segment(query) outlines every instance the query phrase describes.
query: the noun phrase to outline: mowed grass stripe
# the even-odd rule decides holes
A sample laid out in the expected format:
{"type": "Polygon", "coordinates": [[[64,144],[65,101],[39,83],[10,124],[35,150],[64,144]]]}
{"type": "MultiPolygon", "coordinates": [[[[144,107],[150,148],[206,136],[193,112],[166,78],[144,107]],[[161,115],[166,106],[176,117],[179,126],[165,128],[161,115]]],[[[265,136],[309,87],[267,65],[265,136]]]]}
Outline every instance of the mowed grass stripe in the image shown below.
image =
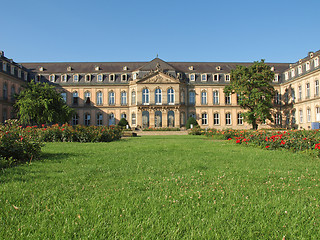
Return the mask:
{"type": "Polygon", "coordinates": [[[281,151],[272,151],[235,145],[226,141],[213,141],[201,136],[145,136],[108,143],[47,143],[43,150],[43,160],[2,171],[0,178],[0,239],[175,239],[280,239],[284,236],[288,239],[315,239],[320,236],[319,220],[320,216],[319,203],[320,192],[319,159],[308,159],[307,155],[281,151]]]}

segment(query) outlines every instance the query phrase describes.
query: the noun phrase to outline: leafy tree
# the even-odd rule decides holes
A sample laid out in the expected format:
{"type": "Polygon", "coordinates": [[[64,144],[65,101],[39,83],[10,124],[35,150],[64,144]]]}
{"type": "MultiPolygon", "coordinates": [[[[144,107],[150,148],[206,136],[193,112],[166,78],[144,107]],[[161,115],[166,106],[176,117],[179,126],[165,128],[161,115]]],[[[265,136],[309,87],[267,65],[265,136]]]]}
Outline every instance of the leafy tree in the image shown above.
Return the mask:
{"type": "Polygon", "coordinates": [[[190,125],[193,124],[194,127],[198,125],[198,124],[195,118],[193,117],[189,117],[186,123],[186,129],[190,129],[190,125]]]}
{"type": "Polygon", "coordinates": [[[225,94],[237,94],[238,98],[238,103],[240,107],[247,110],[243,114],[244,120],[250,124],[252,124],[253,129],[258,129],[258,123],[263,122],[268,119],[272,121],[271,114],[270,112],[272,107],[272,99],[274,95],[274,89],[271,83],[274,78],[274,73],[269,66],[264,63],[264,59],[260,62],[254,62],[254,64],[248,67],[244,66],[237,66],[235,70],[231,70],[231,79],[230,84],[226,86],[224,90],[225,94]]]}
{"type": "Polygon", "coordinates": [[[54,86],[52,86],[47,83],[39,83],[29,82],[26,87],[16,98],[16,102],[14,106],[17,112],[19,119],[22,124],[29,124],[33,125],[36,124],[65,123],[69,121],[74,113],[74,110],[68,106],[66,104],[60,94],[55,90],[54,86]]]}
{"type": "Polygon", "coordinates": [[[129,125],[128,121],[124,118],[121,118],[118,124],[118,126],[125,127],[127,126],[125,125],[129,125]]]}

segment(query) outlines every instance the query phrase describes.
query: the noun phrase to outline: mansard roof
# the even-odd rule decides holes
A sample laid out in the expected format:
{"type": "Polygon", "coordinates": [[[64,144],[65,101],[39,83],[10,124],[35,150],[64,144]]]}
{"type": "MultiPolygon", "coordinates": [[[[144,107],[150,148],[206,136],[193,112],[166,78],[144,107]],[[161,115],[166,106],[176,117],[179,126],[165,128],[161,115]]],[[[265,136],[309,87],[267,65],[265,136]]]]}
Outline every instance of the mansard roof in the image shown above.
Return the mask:
{"type": "Polygon", "coordinates": [[[168,63],[159,58],[156,58],[139,68],[138,70],[143,71],[149,71],[158,69],[175,71],[176,69],[173,67],[168,63]]]}

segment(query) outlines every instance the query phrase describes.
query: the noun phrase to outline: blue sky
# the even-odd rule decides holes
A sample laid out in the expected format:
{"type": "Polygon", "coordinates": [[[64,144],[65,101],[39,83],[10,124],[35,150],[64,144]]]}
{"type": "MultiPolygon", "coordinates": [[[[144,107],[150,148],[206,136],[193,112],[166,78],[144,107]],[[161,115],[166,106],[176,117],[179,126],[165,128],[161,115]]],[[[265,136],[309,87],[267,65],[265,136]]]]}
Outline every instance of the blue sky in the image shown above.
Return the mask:
{"type": "Polygon", "coordinates": [[[320,49],[319,13],[320,0],[301,1],[293,0],[223,0],[219,1],[189,0],[124,1],[118,0],[93,0],[89,1],[59,0],[50,1],[46,0],[0,0],[1,18],[0,49],[5,51],[5,56],[12,58],[17,62],[80,62],[145,61],[151,61],[158,53],[160,58],[166,61],[223,62],[250,62],[264,59],[268,62],[295,62],[306,56],[309,51],[316,51],[320,49]]]}

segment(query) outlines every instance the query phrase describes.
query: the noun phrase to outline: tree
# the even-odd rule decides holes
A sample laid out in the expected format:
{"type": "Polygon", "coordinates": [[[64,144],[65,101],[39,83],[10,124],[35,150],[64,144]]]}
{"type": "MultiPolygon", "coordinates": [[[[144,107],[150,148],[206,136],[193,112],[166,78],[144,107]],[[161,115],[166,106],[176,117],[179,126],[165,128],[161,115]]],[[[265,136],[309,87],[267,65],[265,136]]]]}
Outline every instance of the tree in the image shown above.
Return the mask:
{"type": "Polygon", "coordinates": [[[193,117],[189,117],[186,123],[186,129],[190,129],[191,125],[190,127],[191,123],[194,127],[198,125],[198,124],[195,118],[193,117]]]}
{"type": "Polygon", "coordinates": [[[118,124],[118,126],[125,127],[130,124],[128,122],[125,118],[121,118],[118,124]]]}
{"type": "Polygon", "coordinates": [[[269,66],[264,63],[264,59],[259,62],[254,62],[252,66],[247,67],[238,65],[235,70],[231,70],[231,75],[230,84],[224,88],[224,94],[237,94],[238,99],[238,103],[240,107],[247,110],[242,114],[245,121],[252,125],[253,129],[258,129],[258,122],[263,122],[268,119],[272,121],[271,114],[270,112],[272,107],[272,99],[274,95],[274,89],[271,83],[274,78],[274,73],[269,66]]]}
{"type": "Polygon", "coordinates": [[[65,123],[69,121],[74,113],[74,110],[67,105],[59,93],[55,90],[54,86],[52,86],[47,83],[38,83],[30,82],[24,90],[17,96],[15,105],[14,106],[17,112],[18,118],[22,124],[32,124],[30,125],[39,124],[37,125],[44,124],[65,123]]]}

